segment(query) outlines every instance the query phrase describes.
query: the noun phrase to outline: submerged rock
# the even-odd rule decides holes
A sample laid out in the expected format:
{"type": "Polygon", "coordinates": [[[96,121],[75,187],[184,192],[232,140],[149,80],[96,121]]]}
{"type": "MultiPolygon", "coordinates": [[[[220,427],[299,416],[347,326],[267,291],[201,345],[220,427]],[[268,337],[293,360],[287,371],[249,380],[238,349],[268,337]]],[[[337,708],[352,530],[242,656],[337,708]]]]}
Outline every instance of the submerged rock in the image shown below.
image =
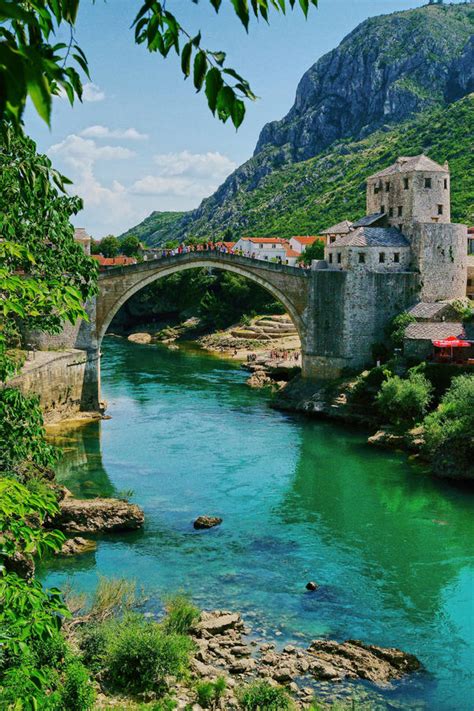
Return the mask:
{"type": "Polygon", "coordinates": [[[135,343],[142,344],[149,344],[152,342],[152,338],[151,334],[143,332],[138,333],[133,333],[128,336],[128,341],[135,343]]]}
{"type": "Polygon", "coordinates": [[[222,518],[218,517],[204,515],[199,517],[194,521],[193,525],[195,529],[208,529],[217,526],[221,524],[223,520],[222,518]]]}
{"type": "Polygon", "coordinates": [[[60,503],[60,512],[52,522],[52,526],[68,533],[89,533],[134,530],[142,527],[144,520],[144,512],[138,505],[110,498],[100,498],[85,500],[67,496],[60,503]]]}
{"type": "Polygon", "coordinates": [[[66,540],[63,544],[61,550],[57,552],[57,555],[70,556],[83,553],[90,552],[95,550],[97,546],[96,542],[92,540],[77,536],[66,540]]]}

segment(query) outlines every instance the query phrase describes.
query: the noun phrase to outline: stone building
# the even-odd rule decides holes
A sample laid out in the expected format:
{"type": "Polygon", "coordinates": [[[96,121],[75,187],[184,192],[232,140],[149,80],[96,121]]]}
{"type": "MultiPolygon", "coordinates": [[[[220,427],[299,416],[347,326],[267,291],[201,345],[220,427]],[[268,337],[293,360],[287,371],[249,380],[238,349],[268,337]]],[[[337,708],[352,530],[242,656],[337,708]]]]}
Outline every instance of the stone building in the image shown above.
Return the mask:
{"type": "Polygon", "coordinates": [[[450,177],[447,163],[441,166],[424,155],[400,158],[391,166],[369,177],[367,181],[367,216],[353,222],[345,221],[323,231],[330,238],[325,250],[325,266],[332,269],[362,272],[412,272],[420,275],[419,301],[431,302],[464,297],[466,293],[467,255],[467,234],[465,225],[451,224],[450,219],[450,177]]]}
{"type": "Polygon", "coordinates": [[[367,178],[367,215],[379,213],[385,214],[388,225],[397,227],[402,230],[405,223],[450,223],[450,180],[448,164],[440,165],[424,155],[412,157],[401,157],[391,166],[367,178]]]}

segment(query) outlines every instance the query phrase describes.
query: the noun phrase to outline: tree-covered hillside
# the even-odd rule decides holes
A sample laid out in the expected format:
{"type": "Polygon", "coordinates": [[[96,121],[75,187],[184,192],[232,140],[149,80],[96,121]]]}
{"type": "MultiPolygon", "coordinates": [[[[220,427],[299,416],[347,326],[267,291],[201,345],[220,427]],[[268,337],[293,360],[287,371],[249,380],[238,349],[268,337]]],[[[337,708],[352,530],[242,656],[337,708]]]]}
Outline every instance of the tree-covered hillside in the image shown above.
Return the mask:
{"type": "Polygon", "coordinates": [[[119,236],[119,241],[131,235],[137,236],[140,241],[152,246],[164,243],[170,239],[173,239],[173,234],[169,235],[185,213],[184,212],[154,211],[138,225],[130,229],[119,236]]]}
{"type": "MultiPolygon", "coordinates": [[[[308,160],[283,166],[266,176],[255,189],[240,191],[220,209],[193,220],[190,213],[182,221],[176,213],[176,221],[168,223],[165,240],[192,236],[237,238],[246,234],[288,237],[297,234],[317,234],[320,230],[346,218],[355,219],[365,214],[365,180],[367,176],[392,163],[399,155],[415,155],[423,152],[438,162],[450,161],[451,177],[452,221],[474,224],[474,175],[472,169],[472,127],[474,123],[474,93],[454,103],[419,114],[416,118],[393,128],[377,131],[362,140],[339,142],[321,155],[308,160]]],[[[149,244],[159,244],[160,240],[153,237],[148,240],[149,244]]]]}

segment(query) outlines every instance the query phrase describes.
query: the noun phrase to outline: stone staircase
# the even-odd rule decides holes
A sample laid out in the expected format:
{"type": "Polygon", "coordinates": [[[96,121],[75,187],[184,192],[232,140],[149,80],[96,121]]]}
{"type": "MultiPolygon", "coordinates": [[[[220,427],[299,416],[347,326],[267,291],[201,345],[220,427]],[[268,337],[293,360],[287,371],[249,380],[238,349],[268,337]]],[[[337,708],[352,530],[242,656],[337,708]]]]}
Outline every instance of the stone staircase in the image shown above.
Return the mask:
{"type": "Polygon", "coordinates": [[[298,335],[296,328],[288,315],[272,315],[254,318],[250,325],[236,328],[230,332],[232,336],[238,338],[267,341],[289,337],[297,337],[298,335]]]}

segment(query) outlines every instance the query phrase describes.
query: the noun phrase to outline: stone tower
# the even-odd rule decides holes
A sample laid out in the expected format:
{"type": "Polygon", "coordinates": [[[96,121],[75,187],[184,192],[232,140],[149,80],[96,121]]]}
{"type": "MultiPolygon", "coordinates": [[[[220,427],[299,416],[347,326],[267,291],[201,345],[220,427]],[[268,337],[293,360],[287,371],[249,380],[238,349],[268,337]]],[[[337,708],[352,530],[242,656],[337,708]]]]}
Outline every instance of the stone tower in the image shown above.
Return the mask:
{"type": "Polygon", "coordinates": [[[449,168],[447,162],[442,166],[424,155],[410,157],[401,157],[391,166],[369,177],[367,181],[367,214],[385,213],[388,224],[403,231],[406,224],[419,223],[450,223],[450,181],[449,168]]]}
{"type": "Polygon", "coordinates": [[[420,300],[433,302],[464,297],[466,293],[467,265],[467,226],[451,223],[450,204],[450,177],[448,164],[440,165],[424,155],[411,157],[400,157],[394,164],[370,177],[367,182],[367,213],[377,218],[376,212],[390,227],[397,227],[409,241],[411,249],[410,269],[420,274],[420,300]]]}

